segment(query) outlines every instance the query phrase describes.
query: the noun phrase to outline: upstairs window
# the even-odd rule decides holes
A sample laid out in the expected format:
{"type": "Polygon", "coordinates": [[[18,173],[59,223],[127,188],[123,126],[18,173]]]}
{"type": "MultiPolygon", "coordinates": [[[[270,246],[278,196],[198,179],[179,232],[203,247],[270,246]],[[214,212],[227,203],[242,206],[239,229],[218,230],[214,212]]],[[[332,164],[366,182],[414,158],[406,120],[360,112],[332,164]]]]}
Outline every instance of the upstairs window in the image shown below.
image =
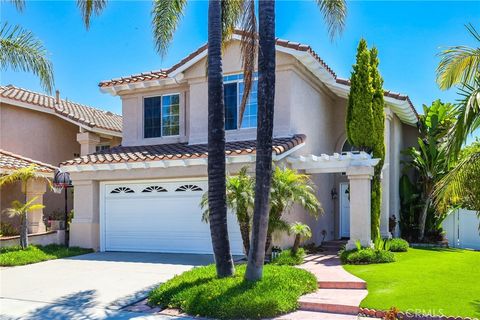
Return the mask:
{"type": "Polygon", "coordinates": [[[243,74],[229,75],[224,77],[224,92],[225,114],[225,130],[235,130],[239,128],[255,128],[257,125],[257,100],[258,78],[257,73],[255,73],[250,92],[241,124],[239,123],[240,115],[240,107],[242,100],[244,89],[243,74]]]}
{"type": "Polygon", "coordinates": [[[175,136],[179,135],[179,94],[167,95],[144,98],[144,138],[149,138],[169,136],[175,136]]]}

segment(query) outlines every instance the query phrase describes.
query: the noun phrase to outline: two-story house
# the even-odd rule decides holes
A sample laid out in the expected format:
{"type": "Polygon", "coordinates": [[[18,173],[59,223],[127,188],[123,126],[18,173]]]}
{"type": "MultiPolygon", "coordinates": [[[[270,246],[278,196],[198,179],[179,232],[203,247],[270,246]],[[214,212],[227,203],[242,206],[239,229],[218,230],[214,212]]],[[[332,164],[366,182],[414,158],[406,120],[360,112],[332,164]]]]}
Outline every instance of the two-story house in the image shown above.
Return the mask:
{"type": "MultiPolygon", "coordinates": [[[[54,173],[60,163],[71,158],[83,155],[121,144],[122,122],[121,116],[60,98],[58,90],[54,97],[10,85],[0,87],[0,175],[32,165],[36,166],[38,171],[48,178],[53,178],[54,173]]],[[[56,194],[49,190],[45,181],[37,181],[31,180],[27,188],[27,199],[38,197],[36,202],[45,204],[45,209],[29,213],[29,233],[35,233],[44,232],[43,213],[50,214],[54,211],[63,212],[65,206],[64,193],[56,194]]],[[[0,211],[10,206],[13,200],[19,200],[24,201],[20,183],[9,185],[5,185],[0,188],[0,211]]],[[[15,226],[19,225],[18,217],[12,219],[6,215],[2,215],[2,222],[9,222],[15,226]]],[[[71,196],[69,196],[70,202],[68,208],[72,209],[71,196]]]]}
{"type": "MultiPolygon", "coordinates": [[[[212,251],[209,228],[201,219],[200,199],[207,187],[207,89],[206,66],[207,46],[204,45],[171,68],[104,81],[99,84],[101,91],[120,96],[123,107],[123,142],[120,146],[64,162],[62,168],[70,172],[75,188],[75,217],[71,226],[71,245],[94,248],[103,251],[142,251],[208,253],[212,251]]],[[[365,154],[352,154],[350,146],[346,143],[345,118],[349,85],[347,80],[340,79],[309,46],[278,39],[276,44],[277,56],[273,159],[277,165],[288,165],[310,174],[317,187],[317,194],[326,213],[317,220],[313,219],[303,210],[296,208],[288,214],[289,221],[302,221],[309,224],[313,231],[313,240],[318,243],[323,239],[354,238],[369,241],[370,180],[375,161],[365,154]],[[355,210],[362,212],[353,220],[355,210]]],[[[239,120],[239,107],[243,90],[243,83],[239,39],[237,35],[226,45],[223,58],[225,107],[226,111],[227,169],[231,175],[247,164],[254,171],[257,120],[256,83],[254,85],[241,124],[239,120]]],[[[400,151],[415,140],[417,115],[409,97],[385,91],[386,133],[387,158],[383,174],[382,234],[388,236],[388,217],[399,214],[398,182],[400,175],[400,151]]],[[[241,239],[235,217],[229,214],[229,225],[232,254],[242,254],[241,239]]]]}

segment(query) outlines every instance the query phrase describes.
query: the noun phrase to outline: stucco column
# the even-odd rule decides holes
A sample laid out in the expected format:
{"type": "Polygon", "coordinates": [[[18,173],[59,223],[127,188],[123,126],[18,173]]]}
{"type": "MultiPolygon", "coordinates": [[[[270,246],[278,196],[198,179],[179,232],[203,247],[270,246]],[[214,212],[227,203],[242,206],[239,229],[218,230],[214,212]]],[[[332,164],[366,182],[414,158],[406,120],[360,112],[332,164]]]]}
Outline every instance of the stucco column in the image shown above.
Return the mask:
{"type": "Polygon", "coordinates": [[[356,248],[356,242],[359,241],[363,247],[370,247],[373,245],[371,237],[371,181],[374,171],[373,167],[365,166],[353,166],[347,169],[347,175],[349,179],[350,187],[349,196],[350,194],[350,238],[345,249],[350,250],[356,248]]]}
{"type": "Polygon", "coordinates": [[[96,147],[100,142],[100,138],[97,134],[89,132],[83,132],[77,134],[77,142],[80,143],[81,147],[81,156],[82,156],[93,153],[96,151],[96,147]]]}
{"type": "Polygon", "coordinates": [[[76,246],[86,248],[92,248],[99,251],[99,181],[83,180],[77,181],[73,178],[74,192],[74,216],[70,225],[70,246],[76,246]]]}
{"type": "MultiPolygon", "coordinates": [[[[35,179],[31,179],[27,182],[27,186],[26,198],[27,202],[35,198],[37,199],[31,204],[43,204],[43,196],[46,191],[46,182],[43,180],[35,179]]],[[[43,221],[43,209],[37,209],[27,213],[28,233],[30,234],[37,233],[41,233],[46,231],[46,227],[43,221]]]]}
{"type": "Polygon", "coordinates": [[[385,158],[384,165],[382,169],[382,179],[381,183],[382,191],[382,200],[380,222],[380,231],[382,238],[391,238],[392,236],[389,230],[390,204],[390,138],[390,132],[391,128],[390,123],[392,119],[392,113],[388,108],[385,111],[386,116],[385,119],[385,130],[384,134],[385,152],[385,158]]]}

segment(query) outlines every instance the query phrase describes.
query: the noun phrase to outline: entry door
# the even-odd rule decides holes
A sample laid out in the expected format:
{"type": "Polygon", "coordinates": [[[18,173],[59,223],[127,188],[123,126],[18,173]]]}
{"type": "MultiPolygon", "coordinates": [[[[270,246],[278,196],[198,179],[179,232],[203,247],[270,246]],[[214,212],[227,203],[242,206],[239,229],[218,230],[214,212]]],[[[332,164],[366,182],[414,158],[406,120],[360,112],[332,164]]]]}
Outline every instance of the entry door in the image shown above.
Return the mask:
{"type": "Polygon", "coordinates": [[[350,209],[349,192],[348,183],[340,183],[340,238],[350,238],[350,209]]]}

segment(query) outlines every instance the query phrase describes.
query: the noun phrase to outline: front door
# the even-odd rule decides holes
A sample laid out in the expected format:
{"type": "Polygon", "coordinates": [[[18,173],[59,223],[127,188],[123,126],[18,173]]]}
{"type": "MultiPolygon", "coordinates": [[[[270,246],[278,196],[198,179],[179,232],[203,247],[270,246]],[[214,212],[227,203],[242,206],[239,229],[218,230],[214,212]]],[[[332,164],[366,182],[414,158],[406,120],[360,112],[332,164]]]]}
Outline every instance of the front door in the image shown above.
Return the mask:
{"type": "Polygon", "coordinates": [[[340,183],[340,196],[339,194],[340,201],[339,206],[340,204],[340,238],[350,238],[350,213],[349,190],[349,184],[345,182],[346,183],[340,183]]]}

